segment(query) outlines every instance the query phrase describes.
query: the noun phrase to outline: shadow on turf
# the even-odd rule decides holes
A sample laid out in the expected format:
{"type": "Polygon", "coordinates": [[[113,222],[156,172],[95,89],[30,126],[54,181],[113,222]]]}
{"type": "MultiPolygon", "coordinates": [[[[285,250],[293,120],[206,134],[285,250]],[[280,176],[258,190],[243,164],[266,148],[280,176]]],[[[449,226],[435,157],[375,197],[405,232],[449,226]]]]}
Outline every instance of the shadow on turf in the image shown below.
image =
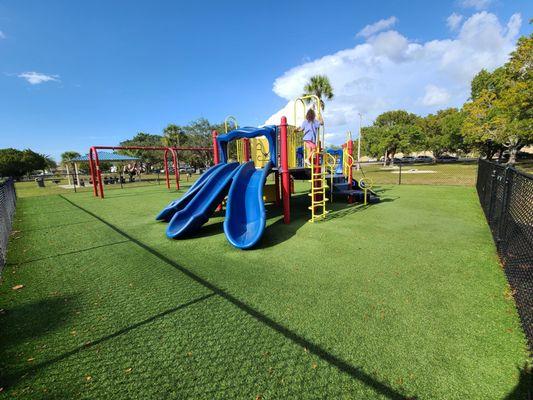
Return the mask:
{"type": "Polygon", "coordinates": [[[527,365],[517,371],[520,377],[519,382],[513,390],[506,396],[504,400],[508,400],[533,399],[533,372],[527,365]]]}
{"type": "Polygon", "coordinates": [[[270,204],[266,205],[266,209],[267,219],[278,218],[275,222],[266,226],[261,242],[254,248],[259,249],[273,247],[290,239],[307,221],[306,217],[302,214],[300,210],[302,207],[307,208],[302,205],[307,198],[307,193],[303,194],[299,193],[291,197],[292,206],[291,207],[291,220],[290,224],[285,224],[281,207],[274,204],[270,204]]]}
{"type": "MultiPolygon", "coordinates": [[[[4,388],[8,388],[16,384],[20,378],[25,378],[28,374],[35,373],[41,369],[63,360],[69,357],[107,341],[127,333],[132,330],[152,322],[158,319],[215,296],[215,293],[210,293],[152,316],[146,319],[133,324],[93,341],[88,342],[81,346],[46,361],[37,364],[11,375],[8,374],[2,378],[2,384],[4,388]]],[[[46,320],[47,320],[51,310],[45,306],[39,310],[32,307],[24,314],[26,322],[30,321],[34,321],[34,312],[38,313],[40,311],[46,320]],[[28,311],[32,313],[31,317],[28,316],[28,311]]],[[[27,335],[19,339],[21,341],[29,339],[35,339],[35,328],[32,322],[31,327],[31,332],[27,335]]],[[[49,333],[50,328],[47,326],[40,330],[44,333],[49,333]]],[[[63,309],[63,313],[58,313],[58,317],[66,313],[63,309]]],[[[16,340],[8,338],[7,341],[11,342],[16,340]]],[[[61,318],[61,321],[65,322],[67,318],[61,318]]],[[[67,303],[62,300],[61,303],[67,303]]]]}
{"type": "Polygon", "coordinates": [[[18,343],[24,342],[37,339],[41,336],[52,332],[65,325],[74,311],[74,306],[72,301],[75,297],[71,295],[68,296],[56,295],[55,296],[26,304],[13,308],[7,308],[0,316],[0,324],[2,328],[0,335],[0,360],[7,360],[8,356],[8,349],[16,347],[18,343]],[[12,329],[5,329],[10,326],[12,329]]]}
{"type": "Polygon", "coordinates": [[[385,397],[392,399],[406,399],[406,396],[384,383],[376,379],[358,367],[352,365],[302,336],[277,322],[229,293],[174,261],[163,254],[130,235],[104,219],[80,206],[61,195],[60,197],[73,206],[85,212],[112,229],[165,263],[175,268],[194,281],[203,286],[243,311],[253,318],[282,335],[287,339],[295,343],[304,349],[315,355],[344,373],[366,385],[385,397]]]}

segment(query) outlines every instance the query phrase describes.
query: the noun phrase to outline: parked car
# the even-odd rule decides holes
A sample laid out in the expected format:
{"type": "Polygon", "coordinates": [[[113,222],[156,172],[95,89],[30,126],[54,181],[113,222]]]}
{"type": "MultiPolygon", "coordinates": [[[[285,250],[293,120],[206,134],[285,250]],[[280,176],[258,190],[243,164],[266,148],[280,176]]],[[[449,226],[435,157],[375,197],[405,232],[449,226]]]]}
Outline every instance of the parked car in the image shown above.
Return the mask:
{"type": "Polygon", "coordinates": [[[434,161],[433,157],[429,156],[417,156],[414,162],[417,163],[433,163],[434,161]]]}
{"type": "Polygon", "coordinates": [[[400,162],[404,164],[408,164],[416,162],[415,161],[415,157],[411,156],[405,156],[401,158],[400,162]]]}
{"type": "Polygon", "coordinates": [[[458,157],[448,155],[444,155],[437,158],[437,162],[442,163],[449,163],[456,162],[458,161],[458,157]]]}

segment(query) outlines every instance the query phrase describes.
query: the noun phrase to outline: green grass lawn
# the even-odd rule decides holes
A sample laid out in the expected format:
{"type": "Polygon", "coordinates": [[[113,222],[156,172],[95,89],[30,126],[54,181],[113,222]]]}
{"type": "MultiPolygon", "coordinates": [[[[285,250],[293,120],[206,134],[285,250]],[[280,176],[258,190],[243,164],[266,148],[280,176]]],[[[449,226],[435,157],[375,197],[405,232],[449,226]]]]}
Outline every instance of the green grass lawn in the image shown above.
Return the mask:
{"type": "Polygon", "coordinates": [[[176,241],[165,238],[165,224],[154,221],[155,214],[177,195],[156,186],[108,191],[106,200],[96,199],[89,193],[20,198],[0,295],[0,397],[33,399],[70,398],[115,398],[134,399],[167,398],[233,399],[330,398],[361,399],[523,399],[526,381],[520,376],[528,360],[524,335],[489,232],[472,187],[381,186],[382,203],[366,207],[335,204],[327,222],[307,223],[307,196],[303,192],[293,200],[293,224],[283,225],[278,208],[268,207],[268,226],[259,249],[239,251],[228,243],[222,231],[222,217],[214,217],[195,238],[176,241]]]}

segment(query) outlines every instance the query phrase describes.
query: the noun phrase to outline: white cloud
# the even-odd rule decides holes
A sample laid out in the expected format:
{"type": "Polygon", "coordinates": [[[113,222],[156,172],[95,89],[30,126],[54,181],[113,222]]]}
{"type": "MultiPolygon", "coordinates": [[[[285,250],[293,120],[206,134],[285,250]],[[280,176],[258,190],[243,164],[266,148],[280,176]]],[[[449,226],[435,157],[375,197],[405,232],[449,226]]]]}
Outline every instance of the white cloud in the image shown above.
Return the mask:
{"type": "Polygon", "coordinates": [[[3,31],[0,30],[0,39],[5,39],[6,37],[6,36],[3,31]]]}
{"type": "Polygon", "coordinates": [[[463,19],[463,16],[454,12],[447,18],[447,25],[451,31],[456,31],[457,29],[460,25],[463,19]]]}
{"type": "Polygon", "coordinates": [[[17,77],[25,79],[26,81],[32,85],[35,85],[51,81],[59,82],[59,75],[49,75],[42,73],[32,71],[30,72],[24,72],[17,75],[17,77]]]}
{"type": "MultiPolygon", "coordinates": [[[[369,122],[383,111],[400,108],[423,115],[445,107],[460,106],[469,98],[471,78],[483,68],[492,70],[506,62],[509,54],[514,48],[522,21],[519,14],[513,15],[507,23],[501,23],[495,15],[487,12],[479,12],[459,24],[453,37],[423,42],[414,41],[395,31],[381,32],[368,38],[366,42],[299,65],[287,71],[273,82],[273,92],[288,101],[299,96],[305,84],[312,75],[323,74],[329,77],[335,92],[334,100],[326,102],[325,117],[327,132],[336,132],[340,143],[347,128],[355,129],[360,111],[369,122]]],[[[285,110],[280,110],[269,122],[279,123],[279,117],[284,114],[292,120],[293,106],[288,104],[285,110]]]]}
{"type": "Polygon", "coordinates": [[[464,8],[473,8],[477,10],[482,10],[488,8],[488,7],[492,2],[492,0],[462,0],[458,3],[464,8]]]}
{"type": "Polygon", "coordinates": [[[378,21],[373,24],[366,25],[357,35],[358,36],[367,38],[379,32],[390,28],[396,24],[398,20],[394,15],[386,19],[382,19],[378,21]]]}
{"type": "Polygon", "coordinates": [[[376,36],[369,38],[368,43],[372,45],[375,55],[380,56],[384,56],[393,61],[400,61],[406,57],[409,44],[408,39],[395,31],[389,31],[380,33],[376,36]]]}
{"type": "Polygon", "coordinates": [[[427,85],[426,84],[424,97],[421,99],[421,103],[426,106],[437,106],[446,105],[449,101],[451,97],[447,90],[431,84],[427,85]]]}

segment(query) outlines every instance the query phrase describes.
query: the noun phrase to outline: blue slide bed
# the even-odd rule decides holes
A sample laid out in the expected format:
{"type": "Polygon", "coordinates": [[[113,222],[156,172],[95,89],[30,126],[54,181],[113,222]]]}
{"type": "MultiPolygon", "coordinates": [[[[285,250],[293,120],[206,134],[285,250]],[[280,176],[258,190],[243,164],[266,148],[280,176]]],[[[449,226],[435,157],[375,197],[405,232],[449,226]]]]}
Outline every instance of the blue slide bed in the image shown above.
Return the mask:
{"type": "Polygon", "coordinates": [[[187,191],[183,196],[178,199],[173,201],[166,207],[156,216],[156,220],[168,222],[173,216],[177,212],[183,209],[193,199],[197,192],[201,189],[211,176],[214,173],[221,168],[225,164],[219,164],[210,168],[200,176],[200,177],[187,191]]]}
{"type": "Polygon", "coordinates": [[[167,227],[166,234],[168,238],[179,238],[197,231],[204,224],[208,221],[218,205],[222,202],[228,191],[234,174],[239,164],[235,163],[224,164],[210,175],[211,175],[186,206],[181,210],[175,213],[171,219],[167,227]]]}
{"type": "Polygon", "coordinates": [[[256,170],[252,160],[240,166],[235,174],[229,191],[226,209],[226,217],[224,223],[224,231],[229,242],[237,248],[246,249],[253,247],[262,238],[266,223],[266,215],[263,197],[263,189],[266,179],[272,168],[272,164],[270,161],[262,170],[256,170]]]}

